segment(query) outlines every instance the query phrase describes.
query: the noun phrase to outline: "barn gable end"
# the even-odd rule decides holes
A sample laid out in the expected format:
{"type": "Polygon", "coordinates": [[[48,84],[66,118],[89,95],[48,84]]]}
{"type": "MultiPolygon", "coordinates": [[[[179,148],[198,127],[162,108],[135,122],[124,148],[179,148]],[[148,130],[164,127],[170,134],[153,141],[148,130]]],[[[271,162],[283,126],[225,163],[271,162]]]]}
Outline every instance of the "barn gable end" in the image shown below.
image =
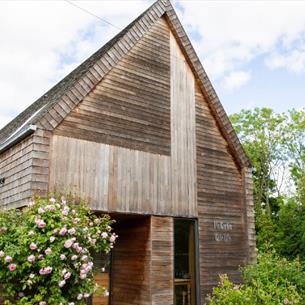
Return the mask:
{"type": "MultiPolygon", "coordinates": [[[[218,282],[218,273],[227,273],[235,282],[240,280],[239,267],[255,259],[255,235],[252,192],[251,165],[215,92],[169,0],[159,0],[131,24],[20,115],[0,131],[0,178],[5,175],[5,184],[0,185],[0,203],[4,208],[23,207],[33,194],[45,195],[50,191],[72,192],[88,200],[92,210],[116,215],[126,216],[146,217],[141,220],[145,226],[130,228],[145,239],[145,254],[139,256],[146,274],[137,269],[134,280],[139,287],[144,287],[143,295],[134,294],[135,300],[139,300],[139,305],[154,304],[161,300],[167,305],[173,305],[174,279],[170,278],[174,270],[174,224],[176,219],[187,219],[194,222],[198,251],[197,284],[202,305],[206,295],[218,282]],[[166,267],[160,260],[167,256],[166,267]],[[148,281],[139,283],[142,276],[148,281]],[[161,273],[165,266],[168,274],[161,273]]],[[[127,275],[119,272],[121,264],[115,265],[117,284],[127,275]]],[[[118,248],[116,256],[121,257],[129,243],[125,242],[118,248]]],[[[129,287],[119,285],[112,288],[119,294],[129,287]]],[[[126,267],[134,270],[133,262],[125,260],[126,267]]],[[[134,258],[139,243],[134,242],[134,258]]]]}

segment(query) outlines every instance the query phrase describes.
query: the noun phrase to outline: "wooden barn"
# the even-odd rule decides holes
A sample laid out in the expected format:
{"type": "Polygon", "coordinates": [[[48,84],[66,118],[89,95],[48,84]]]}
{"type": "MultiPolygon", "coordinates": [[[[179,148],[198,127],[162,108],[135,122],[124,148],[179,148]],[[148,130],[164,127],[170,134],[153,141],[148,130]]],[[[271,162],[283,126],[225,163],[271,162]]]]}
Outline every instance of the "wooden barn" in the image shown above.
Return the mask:
{"type": "Polygon", "coordinates": [[[252,261],[255,256],[255,235],[253,211],[251,165],[213,88],[169,0],[158,0],[146,11],[77,68],[19,115],[0,131],[0,208],[15,208],[24,206],[34,194],[44,195],[51,191],[72,192],[88,200],[91,208],[98,213],[109,213],[116,221],[116,232],[120,237],[110,257],[97,257],[97,264],[107,264],[107,268],[96,277],[109,288],[109,297],[93,297],[93,305],[199,305],[205,303],[205,297],[219,281],[218,274],[227,273],[235,282],[240,279],[238,268],[252,261]]]}

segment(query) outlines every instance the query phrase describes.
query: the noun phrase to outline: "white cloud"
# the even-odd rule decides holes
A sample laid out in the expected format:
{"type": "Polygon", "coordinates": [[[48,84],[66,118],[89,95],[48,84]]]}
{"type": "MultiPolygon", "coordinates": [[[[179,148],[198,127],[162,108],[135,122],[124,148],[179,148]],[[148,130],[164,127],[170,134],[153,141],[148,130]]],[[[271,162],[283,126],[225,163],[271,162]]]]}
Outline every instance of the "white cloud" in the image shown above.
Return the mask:
{"type": "Polygon", "coordinates": [[[299,74],[305,72],[305,43],[303,49],[299,49],[291,50],[291,51],[284,54],[278,53],[280,52],[275,52],[269,56],[266,60],[266,65],[267,63],[268,67],[272,69],[283,68],[293,73],[299,74]]]}
{"type": "MultiPolygon", "coordinates": [[[[193,1],[182,1],[179,6],[183,8],[179,13],[183,24],[186,25],[189,32],[198,32],[203,36],[195,41],[194,45],[203,60],[203,63],[208,73],[215,79],[224,77],[224,75],[233,71],[242,69],[253,60],[260,55],[272,54],[278,57],[274,52],[280,45],[284,52],[293,48],[294,44],[304,36],[305,30],[305,1],[299,1],[193,1]]],[[[296,61],[301,58],[295,53],[293,60],[296,61]]],[[[303,46],[305,46],[305,41],[303,38],[303,46]]],[[[278,54],[282,56],[282,51],[278,54]]]]}
{"type": "Polygon", "coordinates": [[[251,75],[250,72],[242,71],[234,71],[224,78],[223,83],[225,88],[230,90],[234,90],[238,89],[244,85],[251,79],[251,75]]]}

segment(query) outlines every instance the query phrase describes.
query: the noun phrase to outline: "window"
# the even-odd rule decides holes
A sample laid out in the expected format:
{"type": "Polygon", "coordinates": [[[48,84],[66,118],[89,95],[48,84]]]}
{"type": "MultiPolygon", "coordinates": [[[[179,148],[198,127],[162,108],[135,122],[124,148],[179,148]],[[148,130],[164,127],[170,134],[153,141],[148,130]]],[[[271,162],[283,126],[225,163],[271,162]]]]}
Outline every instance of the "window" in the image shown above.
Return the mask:
{"type": "Polygon", "coordinates": [[[176,219],[174,221],[174,291],[174,305],[196,305],[196,285],[195,262],[195,221],[192,220],[176,219]]]}

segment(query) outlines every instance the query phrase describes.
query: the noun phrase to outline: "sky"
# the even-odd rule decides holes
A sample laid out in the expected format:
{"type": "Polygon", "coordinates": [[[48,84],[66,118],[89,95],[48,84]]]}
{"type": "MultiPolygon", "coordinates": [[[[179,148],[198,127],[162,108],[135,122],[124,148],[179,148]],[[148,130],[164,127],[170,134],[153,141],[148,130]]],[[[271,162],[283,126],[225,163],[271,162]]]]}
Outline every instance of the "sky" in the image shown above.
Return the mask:
{"type": "MultiPolygon", "coordinates": [[[[305,1],[261,1],[171,0],[177,13],[207,73],[210,78],[223,105],[228,114],[236,113],[243,109],[251,109],[255,107],[271,107],[277,112],[282,112],[292,108],[305,108],[305,1]]],[[[98,49],[154,2],[150,0],[126,0],[74,1],[74,6],[69,0],[47,1],[1,1],[0,8],[0,129],[98,49]]]]}

